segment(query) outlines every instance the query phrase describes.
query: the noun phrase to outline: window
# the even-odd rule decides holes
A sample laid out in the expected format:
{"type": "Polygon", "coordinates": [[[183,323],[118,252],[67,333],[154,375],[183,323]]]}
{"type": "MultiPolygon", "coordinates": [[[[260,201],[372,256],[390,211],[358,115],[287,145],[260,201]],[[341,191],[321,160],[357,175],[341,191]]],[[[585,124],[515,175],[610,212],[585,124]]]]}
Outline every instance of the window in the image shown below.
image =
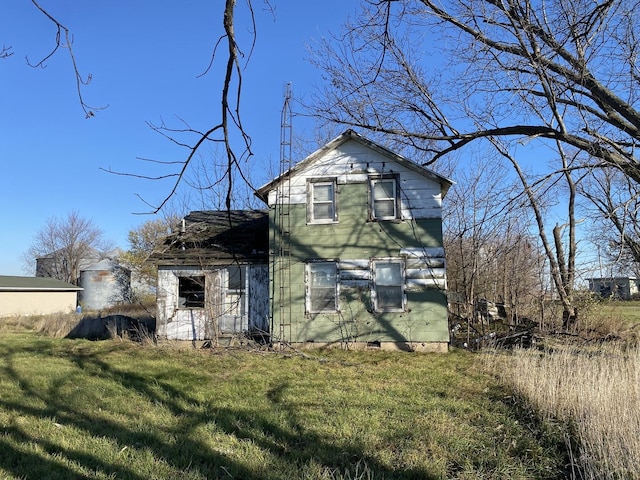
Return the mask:
{"type": "Polygon", "coordinates": [[[382,220],[389,219],[394,219],[398,218],[398,214],[397,207],[398,203],[397,199],[398,195],[397,182],[396,178],[382,178],[371,180],[371,213],[372,219],[382,220]]]}
{"type": "Polygon", "coordinates": [[[373,262],[373,294],[375,310],[380,312],[387,311],[400,311],[404,310],[404,295],[403,291],[404,279],[404,270],[402,260],[379,260],[373,262]]]}
{"type": "Polygon", "coordinates": [[[312,181],[308,183],[309,193],[309,222],[326,223],[337,221],[336,208],[336,184],[334,180],[312,181]]]}
{"type": "Polygon", "coordinates": [[[242,265],[240,266],[235,265],[227,267],[227,281],[225,314],[241,316],[245,314],[245,303],[243,294],[245,290],[246,274],[246,266],[242,265]]]}
{"type": "Polygon", "coordinates": [[[179,277],[178,294],[178,308],[204,308],[205,296],[205,276],[198,276],[196,277],[179,277]]]}
{"type": "Polygon", "coordinates": [[[311,313],[326,312],[336,312],[338,309],[338,294],[337,267],[335,262],[316,262],[312,263],[308,263],[306,268],[307,278],[307,311],[311,313]]]}

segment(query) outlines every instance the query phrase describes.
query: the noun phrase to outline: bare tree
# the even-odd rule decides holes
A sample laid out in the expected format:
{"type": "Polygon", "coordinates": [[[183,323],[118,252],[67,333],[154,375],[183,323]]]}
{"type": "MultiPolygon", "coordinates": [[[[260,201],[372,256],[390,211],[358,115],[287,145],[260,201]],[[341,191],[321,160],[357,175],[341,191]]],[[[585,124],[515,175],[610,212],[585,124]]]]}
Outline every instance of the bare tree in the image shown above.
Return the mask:
{"type": "MultiPolygon", "coordinates": [[[[174,167],[170,173],[153,176],[146,173],[139,174],[135,173],[110,171],[115,174],[148,179],[174,179],[173,186],[159,203],[151,203],[143,199],[153,213],[159,212],[176,193],[180,184],[185,180],[190,166],[203,146],[212,143],[222,145],[226,161],[221,176],[226,187],[225,205],[231,207],[234,187],[237,179],[253,188],[245,173],[247,160],[253,155],[251,148],[251,140],[243,125],[241,113],[242,83],[242,74],[244,67],[251,57],[256,36],[256,28],[252,0],[247,0],[244,4],[248,11],[251,26],[242,30],[243,34],[248,31],[248,38],[242,34],[242,42],[246,49],[242,48],[235,27],[236,0],[225,0],[222,10],[221,34],[215,42],[209,65],[201,76],[209,74],[213,69],[214,62],[221,60],[224,65],[220,80],[220,106],[218,119],[204,129],[194,128],[184,119],[178,117],[178,126],[172,126],[162,122],[160,124],[148,123],[149,127],[171,142],[185,149],[185,157],[177,160],[140,159],[157,164],[174,167]]],[[[91,82],[91,74],[82,76],[73,48],[73,37],[70,29],[59,20],[52,9],[46,9],[36,0],[30,1],[55,27],[54,44],[49,53],[35,62],[27,61],[30,66],[44,68],[48,60],[62,49],[66,50],[71,60],[80,105],[87,119],[95,116],[96,112],[106,107],[90,106],[85,100],[82,89],[91,82]]],[[[4,58],[12,54],[11,47],[3,47],[0,51],[0,58],[4,58]]],[[[268,0],[263,0],[265,8],[273,14],[273,10],[268,0]]]]}
{"type": "Polygon", "coordinates": [[[640,185],[635,182],[618,170],[611,169],[596,171],[584,180],[579,192],[590,200],[590,207],[589,212],[593,227],[592,232],[593,242],[611,265],[612,269],[619,274],[639,271],[640,265],[640,185]]]}
{"type": "Polygon", "coordinates": [[[393,135],[428,153],[431,162],[476,140],[494,137],[525,139],[539,138],[561,143],[587,153],[599,165],[615,166],[637,181],[640,177],[635,151],[640,135],[638,48],[638,3],[632,0],[596,2],[585,0],[563,0],[556,2],[529,0],[456,0],[443,4],[427,0],[403,1],[366,1],[363,13],[347,26],[345,33],[316,53],[316,62],[330,74],[330,82],[317,112],[327,119],[393,135]],[[427,72],[429,59],[445,70],[427,72]],[[421,54],[434,49],[438,55],[421,54]]]}
{"type": "MultiPolygon", "coordinates": [[[[176,193],[181,183],[186,181],[190,165],[196,162],[198,154],[205,145],[217,144],[223,146],[225,162],[218,177],[226,190],[224,198],[225,207],[230,210],[232,206],[235,183],[238,178],[252,188],[251,183],[245,173],[248,160],[252,157],[251,139],[243,124],[241,112],[243,69],[251,57],[256,37],[255,17],[251,0],[246,1],[251,27],[242,31],[249,31],[248,38],[244,39],[247,49],[243,50],[235,28],[236,0],[225,0],[222,18],[222,32],[215,44],[209,65],[201,75],[207,75],[221,55],[224,66],[220,83],[220,107],[218,121],[204,129],[193,128],[185,119],[178,118],[178,126],[171,126],[163,122],[159,124],[148,123],[150,128],[171,142],[185,150],[185,158],[174,161],[163,161],[155,159],[141,159],[149,162],[178,167],[170,173],[157,176],[107,170],[115,174],[153,180],[170,178],[174,180],[172,188],[160,203],[150,203],[143,199],[153,213],[159,212],[176,193]]],[[[269,0],[264,0],[264,5],[271,11],[269,0]]]]}
{"type": "Polygon", "coordinates": [[[447,280],[451,304],[455,303],[455,312],[462,317],[468,319],[473,318],[477,303],[482,300],[503,303],[509,319],[518,323],[520,316],[532,316],[535,304],[542,290],[537,273],[542,253],[530,231],[530,213],[519,198],[517,185],[504,181],[508,169],[497,160],[492,161],[482,158],[472,161],[456,178],[456,184],[448,194],[445,210],[445,249],[447,257],[447,280]]]}
{"type": "Polygon", "coordinates": [[[45,225],[37,232],[30,246],[23,255],[25,263],[25,270],[35,272],[37,276],[56,278],[63,281],[77,285],[81,269],[87,262],[94,263],[104,257],[113,247],[111,243],[105,240],[103,232],[91,220],[81,217],[78,212],[72,211],[64,218],[52,217],[47,220],[45,225]]]}
{"type": "Polygon", "coordinates": [[[577,182],[572,176],[572,167],[571,160],[563,149],[562,144],[556,145],[560,156],[562,167],[558,175],[548,175],[537,181],[532,183],[517,160],[499,140],[491,137],[491,142],[497,151],[510,162],[514,169],[520,182],[525,201],[533,213],[538,235],[549,265],[550,275],[563,308],[563,327],[566,328],[578,318],[573,298],[576,273],[577,242],[576,237],[576,200],[577,182]],[[555,225],[552,230],[552,241],[549,237],[545,211],[545,202],[549,201],[549,197],[557,197],[559,192],[555,187],[558,182],[564,182],[566,197],[566,223],[555,225]],[[563,235],[566,230],[568,235],[563,235]]]}
{"type": "Polygon", "coordinates": [[[582,169],[616,168],[635,182],[640,181],[640,169],[634,152],[640,138],[640,77],[637,63],[639,18],[637,1],[612,1],[562,0],[555,2],[528,0],[456,0],[444,3],[427,0],[383,1],[364,1],[365,9],[347,25],[342,35],[329,40],[315,52],[314,62],[328,73],[329,80],[313,110],[325,120],[393,136],[398,144],[413,151],[427,165],[478,141],[499,153],[512,164],[525,198],[533,210],[539,234],[551,268],[551,276],[561,300],[566,319],[576,316],[572,298],[575,278],[576,238],[575,202],[582,169]],[[560,182],[567,201],[565,219],[549,232],[544,205],[552,198],[544,194],[560,182]],[[521,161],[523,151],[554,151],[555,164],[548,166],[539,161],[534,166],[543,173],[534,178],[521,161]]]}
{"type": "Polygon", "coordinates": [[[54,38],[54,45],[47,55],[32,63],[27,57],[27,64],[35,68],[45,68],[48,60],[56,54],[61,49],[66,49],[72,64],[72,69],[75,77],[76,87],[79,103],[85,115],[85,119],[95,116],[96,111],[107,108],[107,106],[90,106],[85,100],[83,93],[82,88],[91,82],[92,75],[88,74],[86,77],[81,74],[75,55],[73,47],[73,38],[69,29],[47,10],[40,5],[37,0],[31,0],[32,4],[55,26],[56,32],[54,38]]]}
{"type": "Polygon", "coordinates": [[[12,55],[13,55],[12,48],[13,47],[8,47],[5,45],[4,44],[0,50],[0,59],[5,59],[12,55]]]}
{"type": "Polygon", "coordinates": [[[157,279],[157,267],[155,263],[149,259],[151,255],[157,247],[163,243],[166,238],[179,223],[178,217],[167,217],[148,220],[137,227],[129,231],[128,236],[129,248],[120,255],[120,262],[131,271],[134,282],[138,282],[147,287],[151,288],[155,288],[157,279]]]}

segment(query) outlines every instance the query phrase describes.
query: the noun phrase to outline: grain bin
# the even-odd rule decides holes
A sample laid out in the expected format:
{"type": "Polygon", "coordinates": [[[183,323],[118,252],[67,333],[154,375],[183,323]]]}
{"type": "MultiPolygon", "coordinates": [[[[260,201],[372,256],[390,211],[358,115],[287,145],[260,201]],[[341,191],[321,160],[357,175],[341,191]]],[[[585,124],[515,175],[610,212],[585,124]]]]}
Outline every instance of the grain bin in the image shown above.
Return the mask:
{"type": "Polygon", "coordinates": [[[84,289],[81,293],[80,298],[80,302],[84,309],[93,310],[99,310],[123,303],[128,301],[130,288],[130,271],[120,266],[115,262],[108,259],[104,259],[80,271],[79,285],[84,289]]]}

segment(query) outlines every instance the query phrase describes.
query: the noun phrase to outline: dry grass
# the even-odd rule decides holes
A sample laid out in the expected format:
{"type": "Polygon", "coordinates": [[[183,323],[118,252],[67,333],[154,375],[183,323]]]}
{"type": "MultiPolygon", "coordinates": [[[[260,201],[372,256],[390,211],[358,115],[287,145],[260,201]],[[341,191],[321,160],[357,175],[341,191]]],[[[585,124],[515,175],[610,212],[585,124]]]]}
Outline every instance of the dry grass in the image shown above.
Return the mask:
{"type": "Polygon", "coordinates": [[[511,387],[547,422],[559,421],[566,426],[567,437],[574,449],[575,478],[602,479],[640,478],[640,349],[628,350],[619,346],[604,346],[589,349],[563,346],[542,352],[531,350],[517,350],[511,354],[501,353],[486,355],[487,363],[503,383],[511,387]]]}
{"type": "Polygon", "coordinates": [[[148,332],[154,322],[151,310],[145,306],[133,305],[123,305],[100,311],[86,311],[81,314],[71,313],[61,313],[46,315],[18,315],[0,318],[0,332],[25,332],[42,334],[54,338],[63,338],[67,337],[80,338],[116,338],[126,336],[127,319],[138,319],[144,328],[140,328],[137,337],[141,335],[150,335],[148,332]]]}
{"type": "Polygon", "coordinates": [[[18,315],[0,318],[0,332],[6,333],[9,332],[28,332],[45,334],[54,337],[65,337],[69,332],[79,321],[81,317],[73,313],[57,313],[59,314],[41,315],[18,315]]]}

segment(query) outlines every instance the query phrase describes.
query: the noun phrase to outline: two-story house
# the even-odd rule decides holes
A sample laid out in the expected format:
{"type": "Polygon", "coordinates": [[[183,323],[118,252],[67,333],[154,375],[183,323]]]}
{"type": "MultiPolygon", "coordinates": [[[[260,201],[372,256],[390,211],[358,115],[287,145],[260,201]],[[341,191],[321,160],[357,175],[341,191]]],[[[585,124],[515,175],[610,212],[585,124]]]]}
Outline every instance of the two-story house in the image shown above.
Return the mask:
{"type": "MultiPolygon", "coordinates": [[[[446,351],[449,339],[447,317],[446,280],[442,230],[441,202],[452,182],[349,130],[333,140],[257,191],[257,195],[268,205],[268,293],[259,293],[248,278],[245,285],[246,294],[268,299],[266,323],[249,319],[244,325],[259,324],[266,328],[273,343],[306,346],[342,345],[351,348],[373,346],[388,349],[446,351]]],[[[167,319],[180,317],[180,309],[189,311],[188,305],[170,301],[172,311],[166,311],[167,297],[179,298],[179,283],[166,281],[162,294],[159,282],[159,310],[159,334],[169,331],[167,319]]],[[[209,259],[194,267],[199,272],[226,268],[209,259]]],[[[207,296],[220,298],[219,293],[210,292],[204,284],[201,289],[204,299],[196,308],[206,311],[207,296]]],[[[251,259],[245,256],[236,260],[233,268],[243,267],[251,271],[251,259]]],[[[266,314],[264,307],[257,310],[262,317],[266,314]]],[[[162,267],[170,274],[172,268],[166,264],[162,267]]],[[[263,266],[265,256],[258,258],[263,266]]]]}

